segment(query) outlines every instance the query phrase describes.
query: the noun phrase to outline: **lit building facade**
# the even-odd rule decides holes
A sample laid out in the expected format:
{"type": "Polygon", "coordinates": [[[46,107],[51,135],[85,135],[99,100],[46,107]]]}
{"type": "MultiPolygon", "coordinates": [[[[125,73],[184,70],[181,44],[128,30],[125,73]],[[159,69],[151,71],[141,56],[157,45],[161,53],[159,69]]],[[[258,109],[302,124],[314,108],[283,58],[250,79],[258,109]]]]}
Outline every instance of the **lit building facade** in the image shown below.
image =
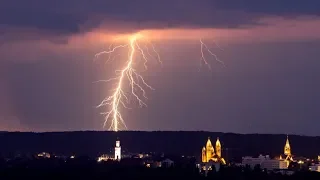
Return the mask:
{"type": "Polygon", "coordinates": [[[249,165],[252,169],[257,165],[258,165],[263,169],[271,170],[278,169],[288,169],[289,165],[289,163],[293,161],[292,152],[291,153],[291,148],[288,136],[287,135],[286,143],[285,141],[284,152],[282,156],[281,154],[279,159],[272,159],[267,155],[268,156],[264,156],[260,155],[260,156],[256,158],[252,157],[243,157],[242,160],[242,165],[249,165]]]}
{"type": "Polygon", "coordinates": [[[116,142],[115,150],[115,154],[114,159],[120,161],[121,159],[121,149],[120,142],[118,139],[116,142]]]}
{"type": "Polygon", "coordinates": [[[99,162],[104,161],[113,160],[113,158],[105,154],[101,155],[100,158],[99,156],[97,161],[99,162]]]}
{"type": "Polygon", "coordinates": [[[310,166],[309,165],[309,170],[312,171],[320,172],[320,164],[314,164],[310,166]]]}
{"type": "Polygon", "coordinates": [[[43,153],[40,153],[37,155],[40,159],[40,157],[43,158],[49,158],[52,156],[50,154],[46,152],[41,152],[43,153]]]}
{"type": "Polygon", "coordinates": [[[285,160],[275,159],[271,159],[267,154],[266,156],[260,155],[260,156],[256,158],[254,157],[248,157],[250,156],[244,157],[242,159],[242,165],[245,166],[249,166],[252,170],[255,166],[259,165],[261,169],[273,170],[278,169],[287,169],[287,164],[285,160]]]}

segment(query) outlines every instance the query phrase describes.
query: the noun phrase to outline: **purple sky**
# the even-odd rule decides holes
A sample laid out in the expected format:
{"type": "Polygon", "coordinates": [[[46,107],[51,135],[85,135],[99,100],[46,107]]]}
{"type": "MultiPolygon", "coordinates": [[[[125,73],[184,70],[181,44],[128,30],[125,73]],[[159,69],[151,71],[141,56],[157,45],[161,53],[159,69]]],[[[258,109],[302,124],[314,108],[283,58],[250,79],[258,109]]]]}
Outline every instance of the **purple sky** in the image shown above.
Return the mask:
{"type": "Polygon", "coordinates": [[[105,96],[110,95],[111,84],[95,84],[94,81],[114,77],[114,70],[122,66],[125,61],[117,60],[107,64],[101,59],[94,61],[94,54],[109,46],[112,38],[119,35],[140,32],[152,40],[161,56],[163,67],[151,63],[149,70],[142,73],[149,84],[154,87],[156,91],[148,91],[147,109],[133,106],[131,110],[121,109],[129,130],[202,130],[244,133],[289,133],[309,135],[319,135],[320,117],[320,70],[320,21],[319,0],[281,0],[258,1],[254,0],[168,0],[155,1],[145,0],[30,0],[26,1],[4,0],[0,7],[0,130],[21,131],[102,130],[103,117],[99,113],[104,110],[95,108],[105,96]],[[227,66],[223,67],[208,56],[213,71],[203,68],[199,72],[200,52],[199,38],[202,38],[227,66]],[[216,47],[217,43],[223,50],[216,47]]]}

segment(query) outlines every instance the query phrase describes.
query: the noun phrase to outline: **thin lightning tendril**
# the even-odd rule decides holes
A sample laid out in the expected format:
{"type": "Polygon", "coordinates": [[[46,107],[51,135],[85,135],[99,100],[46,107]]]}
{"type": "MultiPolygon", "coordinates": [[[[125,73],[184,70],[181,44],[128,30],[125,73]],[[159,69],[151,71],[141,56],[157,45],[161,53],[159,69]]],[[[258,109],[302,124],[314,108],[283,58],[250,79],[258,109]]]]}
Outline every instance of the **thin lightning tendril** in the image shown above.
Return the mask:
{"type": "MultiPolygon", "coordinates": [[[[154,90],[151,86],[147,84],[142,76],[137,71],[134,67],[136,55],[138,52],[141,56],[143,61],[144,69],[147,70],[148,68],[147,64],[150,58],[156,59],[161,65],[163,64],[159,54],[156,50],[155,46],[150,42],[139,34],[135,34],[129,38],[129,42],[125,44],[122,44],[114,46],[114,42],[109,46],[109,50],[100,52],[95,55],[96,58],[104,54],[108,55],[106,62],[112,61],[121,54],[114,55],[118,49],[128,48],[128,58],[125,67],[119,70],[116,70],[115,73],[118,76],[105,80],[100,80],[95,82],[109,82],[116,81],[116,88],[112,90],[114,92],[109,96],[102,100],[102,102],[96,107],[98,108],[108,106],[110,106],[110,110],[106,112],[102,113],[105,117],[103,127],[105,127],[110,120],[112,124],[109,126],[109,130],[116,131],[128,129],[123,118],[120,111],[121,107],[128,109],[130,109],[127,105],[132,97],[137,101],[140,107],[147,106],[138,92],[140,92],[144,99],[147,99],[145,88],[149,89],[154,90]],[[126,79],[129,83],[130,91],[126,93],[123,86],[126,79]],[[142,41],[145,44],[141,44],[142,41]],[[152,54],[150,51],[151,48],[152,54]]],[[[219,59],[216,54],[214,54],[204,42],[201,38],[200,41],[201,64],[204,63],[211,71],[211,65],[209,64],[205,55],[205,51],[215,58],[215,60],[224,65],[224,62],[219,59]]]]}
{"type": "MultiPolygon", "coordinates": [[[[217,55],[212,52],[208,46],[204,43],[202,39],[198,40],[200,41],[200,45],[201,59],[202,60],[201,63],[204,63],[211,71],[211,66],[208,62],[205,56],[204,50],[205,51],[207,51],[210,55],[214,57],[216,61],[220,63],[224,66],[225,66],[224,62],[219,59],[217,55]]],[[[217,44],[216,45],[221,49],[217,44]]]]}
{"type": "Polygon", "coordinates": [[[105,127],[108,121],[111,120],[111,124],[108,130],[117,131],[127,129],[127,127],[121,114],[120,111],[121,106],[128,109],[127,104],[129,104],[130,100],[127,93],[123,89],[125,79],[129,82],[130,90],[130,95],[132,95],[134,99],[138,101],[140,107],[147,106],[137,91],[139,91],[146,100],[146,92],[144,88],[148,88],[154,90],[151,86],[146,83],[144,79],[137,71],[134,67],[136,53],[140,53],[144,62],[144,67],[146,70],[148,69],[147,64],[149,57],[156,58],[158,62],[162,64],[159,54],[151,43],[142,38],[142,35],[136,34],[129,38],[129,42],[127,44],[123,44],[113,47],[112,48],[113,44],[110,45],[108,51],[103,51],[96,54],[96,58],[103,54],[108,54],[109,56],[107,62],[114,59],[115,55],[112,59],[112,54],[116,52],[119,49],[128,47],[128,58],[126,64],[124,68],[120,70],[116,70],[116,74],[119,76],[106,80],[101,80],[96,82],[104,82],[117,81],[116,86],[114,90],[112,95],[105,98],[97,107],[107,106],[111,106],[111,109],[109,111],[102,113],[105,117],[104,126],[105,127]],[[153,51],[156,55],[156,57],[153,57],[149,50],[148,45],[150,45],[153,51]],[[142,40],[146,41],[145,45],[143,46],[140,44],[142,40]],[[144,49],[141,47],[145,47],[144,49]]]}

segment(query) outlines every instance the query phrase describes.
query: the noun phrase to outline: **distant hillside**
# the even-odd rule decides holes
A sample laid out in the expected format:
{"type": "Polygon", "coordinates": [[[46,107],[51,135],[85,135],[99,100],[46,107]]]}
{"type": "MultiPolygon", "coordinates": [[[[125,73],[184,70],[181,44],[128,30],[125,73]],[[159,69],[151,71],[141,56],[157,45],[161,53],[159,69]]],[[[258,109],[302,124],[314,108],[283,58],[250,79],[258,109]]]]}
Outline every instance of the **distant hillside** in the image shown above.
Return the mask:
{"type": "MultiPolygon", "coordinates": [[[[82,132],[57,132],[41,133],[19,132],[0,132],[0,153],[5,155],[17,153],[35,153],[43,151],[60,154],[67,154],[65,155],[76,154],[94,156],[112,151],[118,136],[121,141],[121,145],[124,151],[135,152],[162,152],[166,154],[176,154],[200,156],[201,150],[209,136],[214,143],[217,137],[219,137],[223,147],[223,155],[228,159],[233,159],[248,155],[268,154],[272,156],[277,156],[282,153],[286,138],[286,135],[254,134],[245,135],[241,134],[211,132],[171,131],[143,132],[137,131],[111,132],[84,131],[82,132]]],[[[291,135],[289,137],[293,154],[300,156],[315,157],[320,153],[320,137],[312,137],[291,135]]]]}

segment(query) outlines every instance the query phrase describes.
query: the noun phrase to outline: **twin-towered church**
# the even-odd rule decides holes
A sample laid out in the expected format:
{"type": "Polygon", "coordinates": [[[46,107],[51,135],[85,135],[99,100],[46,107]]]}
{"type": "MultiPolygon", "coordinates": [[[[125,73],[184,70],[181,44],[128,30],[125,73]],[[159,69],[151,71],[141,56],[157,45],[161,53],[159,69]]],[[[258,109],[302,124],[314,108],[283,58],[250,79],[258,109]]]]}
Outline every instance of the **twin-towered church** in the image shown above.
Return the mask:
{"type": "Polygon", "coordinates": [[[221,155],[222,151],[221,143],[220,142],[218,137],[215,144],[215,150],[211,142],[210,137],[209,137],[206,144],[207,145],[202,148],[202,161],[203,163],[207,163],[211,161],[214,162],[219,162],[223,164],[227,164],[226,163],[224,159],[221,155]]]}

